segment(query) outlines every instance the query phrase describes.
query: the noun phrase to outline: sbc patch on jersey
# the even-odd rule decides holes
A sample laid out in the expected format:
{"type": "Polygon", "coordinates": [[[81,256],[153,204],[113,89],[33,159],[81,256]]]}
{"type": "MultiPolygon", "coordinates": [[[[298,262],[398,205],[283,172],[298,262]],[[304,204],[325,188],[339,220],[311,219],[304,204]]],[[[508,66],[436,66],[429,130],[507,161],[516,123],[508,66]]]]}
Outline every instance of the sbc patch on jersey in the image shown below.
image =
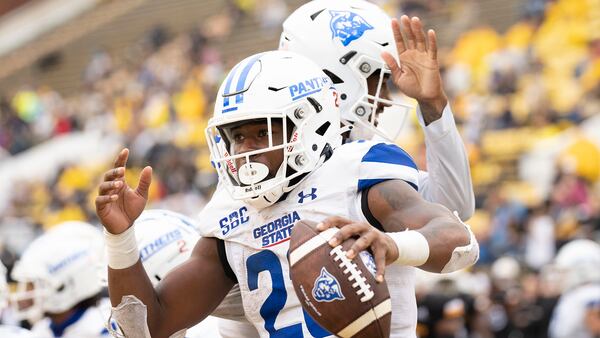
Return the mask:
{"type": "Polygon", "coordinates": [[[331,19],[330,24],[330,28],[332,32],[332,39],[339,38],[343,46],[348,46],[351,42],[360,38],[364,33],[364,32],[373,28],[364,18],[357,14],[349,11],[340,11],[330,10],[331,19]]]}
{"type": "Polygon", "coordinates": [[[345,298],[342,293],[340,285],[336,278],[331,274],[323,267],[319,276],[315,281],[313,291],[312,289],[313,296],[316,301],[323,302],[331,302],[335,300],[344,300],[345,298]]]}

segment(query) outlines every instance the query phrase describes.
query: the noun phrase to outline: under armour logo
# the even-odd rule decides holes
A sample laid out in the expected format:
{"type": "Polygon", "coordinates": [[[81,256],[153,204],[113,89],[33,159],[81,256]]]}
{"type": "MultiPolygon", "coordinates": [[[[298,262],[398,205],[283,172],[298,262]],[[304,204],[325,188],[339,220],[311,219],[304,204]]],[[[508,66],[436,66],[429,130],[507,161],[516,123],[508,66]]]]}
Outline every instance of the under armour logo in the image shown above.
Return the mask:
{"type": "Polygon", "coordinates": [[[305,194],[302,190],[298,195],[299,198],[298,203],[303,203],[305,198],[311,197],[310,198],[310,200],[313,200],[317,198],[316,191],[318,190],[315,188],[310,188],[312,189],[310,194],[305,194]]]}

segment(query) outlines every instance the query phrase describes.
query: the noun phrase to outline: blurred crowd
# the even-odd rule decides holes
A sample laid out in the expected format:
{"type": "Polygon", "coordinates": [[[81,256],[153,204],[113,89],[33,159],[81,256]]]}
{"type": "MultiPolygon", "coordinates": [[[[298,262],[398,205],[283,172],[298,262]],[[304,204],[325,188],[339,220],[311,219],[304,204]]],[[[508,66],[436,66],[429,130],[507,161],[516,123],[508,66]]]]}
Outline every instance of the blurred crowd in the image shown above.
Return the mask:
{"type": "MultiPolygon", "coordinates": [[[[580,124],[597,115],[600,107],[600,22],[594,23],[594,13],[600,13],[591,1],[523,1],[523,17],[502,34],[487,26],[473,25],[464,31],[451,47],[441,50],[445,88],[453,104],[456,119],[469,152],[478,208],[470,223],[480,243],[481,255],[479,262],[471,271],[442,278],[430,278],[419,291],[419,333],[421,337],[546,337],[551,314],[560,292],[554,279],[544,272],[562,245],[575,238],[600,239],[600,151],[597,142],[575,132],[573,141],[558,152],[548,165],[558,167],[550,191],[541,192],[518,176],[519,160],[537,143],[576,129],[580,124]]],[[[135,48],[137,56],[116,62],[110,54],[100,49],[92,55],[82,77],[82,90],[65,97],[47,86],[23,87],[9,96],[0,97],[0,161],[16,156],[50,139],[73,133],[99,129],[106,135],[117,135],[132,151],[127,175],[134,183],[142,166],[153,165],[154,174],[150,197],[151,205],[193,215],[201,209],[218,180],[210,164],[203,130],[212,113],[212,101],[228,66],[245,55],[221,55],[215,43],[236,31],[239,16],[252,15],[266,29],[278,30],[291,7],[282,0],[256,1],[232,1],[225,11],[210,18],[185,34],[173,35],[160,25],[148,32],[135,48]]],[[[97,224],[93,204],[98,179],[109,164],[89,166],[73,163],[59,168],[50,182],[30,180],[18,182],[18,189],[12,189],[8,205],[0,209],[0,257],[9,268],[28,240],[8,242],[7,229],[27,227],[29,239],[65,220],[82,220],[97,224]]],[[[392,14],[405,13],[431,15],[455,1],[377,1],[392,14]]],[[[398,141],[418,159],[424,158],[422,138],[417,127],[398,141]]],[[[460,17],[455,11],[465,11],[464,5],[451,7],[451,17],[460,17]]]]}

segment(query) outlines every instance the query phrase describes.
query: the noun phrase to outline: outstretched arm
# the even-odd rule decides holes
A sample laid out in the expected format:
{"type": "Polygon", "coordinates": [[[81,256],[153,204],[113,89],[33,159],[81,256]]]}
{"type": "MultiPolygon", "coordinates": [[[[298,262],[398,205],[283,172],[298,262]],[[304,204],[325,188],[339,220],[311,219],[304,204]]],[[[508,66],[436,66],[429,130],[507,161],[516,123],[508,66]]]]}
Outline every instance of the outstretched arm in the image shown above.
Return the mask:
{"type": "Polygon", "coordinates": [[[115,161],[113,168],[105,173],[103,182],[99,185],[99,194],[96,200],[96,212],[105,228],[105,235],[109,265],[108,277],[111,302],[115,307],[120,303],[123,296],[133,295],[147,306],[147,324],[152,337],[167,337],[175,332],[188,327],[202,320],[217,306],[234,284],[226,275],[219,258],[216,239],[202,238],[196,245],[190,259],[171,272],[155,290],[141,263],[134,232],[133,223],[141,213],[145,206],[151,181],[151,167],[145,167],[141,174],[136,190],[128,186],[124,179],[125,167],[129,153],[127,149],[123,149],[115,161]]]}
{"type": "Polygon", "coordinates": [[[353,221],[339,217],[328,218],[317,227],[322,231],[330,227],[339,227],[340,229],[329,242],[334,247],[349,237],[360,236],[347,253],[349,258],[353,258],[359,252],[370,248],[374,255],[377,268],[378,280],[382,280],[386,264],[394,263],[415,266],[430,272],[451,272],[474,264],[478,257],[479,250],[477,242],[470,229],[444,206],[426,201],[408,184],[401,180],[389,180],[373,185],[363,197],[367,199],[366,207],[363,211],[371,223],[353,221]],[[379,231],[374,225],[378,226],[386,232],[379,231]]]}
{"type": "Polygon", "coordinates": [[[462,219],[469,219],[474,211],[474,195],[468,160],[464,145],[456,127],[448,100],[443,88],[439,65],[437,58],[437,41],[435,31],[430,30],[425,34],[420,19],[416,17],[401,16],[400,21],[392,19],[392,27],[397,49],[397,60],[388,53],[383,53],[382,57],[392,72],[392,80],[404,94],[417,100],[419,121],[424,131],[428,174],[422,172],[419,183],[421,195],[428,201],[442,204],[453,211],[457,211],[462,219]]]}
{"type": "MultiPolygon", "coordinates": [[[[426,261],[418,267],[431,272],[442,272],[451,259],[456,248],[467,246],[471,241],[470,232],[465,224],[463,223],[444,206],[426,201],[420,197],[418,193],[404,181],[396,180],[389,180],[373,186],[368,193],[368,206],[371,213],[382,226],[386,232],[402,232],[406,230],[415,230],[427,240],[429,253],[426,261]]],[[[399,254],[403,256],[403,248],[399,247],[399,254]]]]}

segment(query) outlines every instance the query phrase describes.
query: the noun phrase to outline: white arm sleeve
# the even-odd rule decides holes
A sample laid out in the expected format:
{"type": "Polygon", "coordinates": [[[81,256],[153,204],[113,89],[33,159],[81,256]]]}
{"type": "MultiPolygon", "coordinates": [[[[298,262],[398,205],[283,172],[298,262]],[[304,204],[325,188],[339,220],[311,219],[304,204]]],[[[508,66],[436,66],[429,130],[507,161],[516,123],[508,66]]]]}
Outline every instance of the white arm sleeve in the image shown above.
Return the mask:
{"type": "Polygon", "coordinates": [[[417,114],[425,135],[426,157],[428,172],[419,171],[419,192],[425,200],[441,204],[452,210],[457,210],[461,219],[466,220],[472,216],[475,206],[475,201],[468,159],[463,141],[456,127],[449,103],[442,112],[442,117],[426,126],[419,107],[417,110],[417,114]]]}

